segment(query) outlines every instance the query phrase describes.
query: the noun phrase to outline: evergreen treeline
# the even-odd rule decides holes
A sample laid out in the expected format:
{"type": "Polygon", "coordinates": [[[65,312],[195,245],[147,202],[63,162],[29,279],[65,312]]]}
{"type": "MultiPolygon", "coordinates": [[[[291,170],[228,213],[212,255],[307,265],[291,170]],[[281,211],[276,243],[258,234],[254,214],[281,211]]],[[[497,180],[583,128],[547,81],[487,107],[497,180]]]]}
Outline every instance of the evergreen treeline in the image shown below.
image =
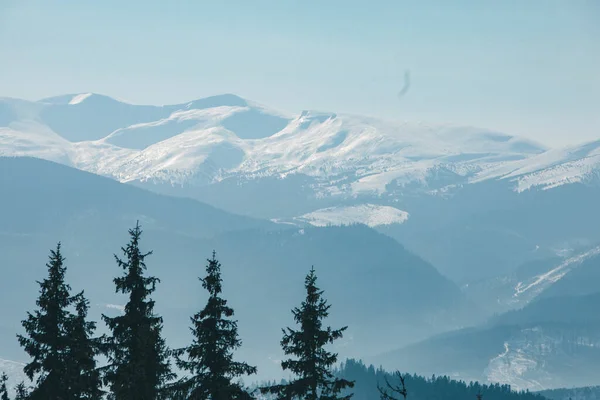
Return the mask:
{"type": "MultiPolygon", "coordinates": [[[[397,375],[403,382],[400,388],[390,375],[352,360],[345,362],[337,370],[338,355],[325,348],[342,337],[347,327],[334,329],[325,325],[330,307],[317,284],[316,272],[313,267],[307,275],[304,283],[306,295],[300,305],[291,311],[295,327],[283,328],[280,346],[287,357],[281,364],[283,370],[292,376],[289,380],[267,383],[253,388],[245,387],[240,378],[257,374],[257,367],[234,359],[234,352],[242,346],[233,310],[222,296],[221,266],[214,251],[207,263],[199,285],[208,293],[206,304],[190,317],[191,343],[183,348],[169,349],[162,335],[163,318],[155,312],[155,303],[152,296],[160,280],[148,273],[146,260],[153,252],[142,252],[140,245],[142,231],[139,223],[129,231],[130,242],[121,249],[122,255],[114,257],[121,274],[114,278],[115,291],[128,297],[123,313],[115,317],[101,316],[110,333],[101,337],[95,336],[96,322],[88,320],[89,303],[82,291],[74,293],[67,282],[67,270],[60,243],[50,253],[46,278],[38,283],[40,288],[35,311],[28,313],[22,324],[25,332],[18,336],[18,341],[30,358],[24,369],[30,383],[21,382],[16,388],[16,400],[170,400],[247,400],[260,398],[279,399],[340,400],[381,398],[385,400],[400,400],[397,395],[413,400],[455,399],[459,398],[472,399],[484,391],[486,400],[514,399],[519,400],[536,400],[541,397],[526,393],[513,393],[508,386],[483,386],[452,381],[447,378],[433,378],[428,380],[414,376],[397,375]],[[97,365],[100,356],[107,360],[104,365],[97,365]],[[174,371],[175,365],[182,372],[180,377],[174,371]]],[[[6,374],[0,377],[0,400],[9,400],[6,374]]]]}
{"type": "MultiPolygon", "coordinates": [[[[510,385],[493,384],[489,385],[482,385],[476,382],[469,383],[453,380],[448,377],[436,377],[426,378],[415,375],[402,375],[407,391],[407,399],[412,400],[446,400],[467,399],[476,400],[480,394],[484,400],[545,400],[541,395],[527,391],[521,392],[512,391],[510,385]]],[[[360,361],[350,359],[342,363],[340,367],[335,369],[335,375],[341,378],[355,381],[353,400],[368,400],[380,398],[380,393],[378,386],[385,389],[386,378],[393,387],[402,387],[398,376],[385,371],[381,368],[376,369],[372,365],[368,367],[360,361]]],[[[402,396],[396,395],[395,398],[401,400],[402,396]]]]}
{"type": "Polygon", "coordinates": [[[545,390],[538,393],[542,394],[546,398],[552,400],[600,400],[600,386],[595,386],[591,387],[571,388],[545,390]]]}

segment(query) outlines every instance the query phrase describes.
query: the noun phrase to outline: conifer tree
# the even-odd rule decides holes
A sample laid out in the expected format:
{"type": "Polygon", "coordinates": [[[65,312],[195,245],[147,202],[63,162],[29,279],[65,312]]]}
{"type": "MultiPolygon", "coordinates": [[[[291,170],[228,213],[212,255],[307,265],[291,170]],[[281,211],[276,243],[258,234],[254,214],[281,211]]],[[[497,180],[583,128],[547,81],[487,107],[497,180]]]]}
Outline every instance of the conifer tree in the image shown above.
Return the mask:
{"type": "Polygon", "coordinates": [[[106,369],[105,380],[111,390],[110,398],[117,400],[154,400],[158,398],[165,383],[173,378],[166,345],[161,335],[162,327],[162,318],[154,313],[155,302],[149,297],[155,290],[159,278],[143,276],[146,269],[145,258],[153,252],[144,253],[140,251],[139,244],[142,231],[138,221],[135,228],[129,230],[130,242],[122,250],[126,259],[122,260],[115,255],[116,263],[124,270],[124,275],[114,279],[116,291],[129,296],[123,315],[111,318],[103,315],[103,319],[113,334],[106,342],[106,353],[110,362],[106,369]]]}
{"type": "Polygon", "coordinates": [[[68,343],[68,337],[66,333],[66,327],[71,316],[67,308],[71,305],[70,287],[65,282],[66,269],[61,251],[61,244],[58,243],[56,250],[52,250],[47,264],[48,272],[48,278],[38,283],[40,287],[40,295],[36,302],[39,309],[33,313],[28,313],[28,318],[22,322],[26,332],[27,336],[17,335],[20,344],[32,359],[25,367],[24,371],[31,381],[37,376],[36,385],[31,395],[31,399],[57,400],[67,398],[67,375],[65,359],[68,343]]]}
{"type": "Polygon", "coordinates": [[[29,391],[24,382],[20,382],[16,387],[16,393],[15,400],[28,400],[29,398],[29,391]]]}
{"type": "Polygon", "coordinates": [[[48,278],[38,284],[42,287],[36,304],[40,308],[32,314],[28,312],[28,318],[23,323],[27,336],[19,335],[18,338],[21,345],[32,358],[31,362],[23,369],[31,381],[37,375],[36,384],[28,398],[49,400],[78,399],[99,399],[101,394],[95,359],[96,347],[91,336],[96,325],[92,322],[87,322],[87,301],[83,296],[83,292],[75,296],[70,295],[70,286],[65,283],[66,269],[61,251],[61,245],[59,242],[56,249],[51,251],[48,267],[48,278]],[[75,306],[76,314],[70,311],[71,306],[75,306]]]}
{"type": "Polygon", "coordinates": [[[101,399],[103,395],[101,388],[101,380],[100,373],[96,366],[95,356],[98,352],[100,342],[92,336],[96,328],[96,322],[87,321],[87,316],[89,308],[89,301],[85,298],[83,290],[73,298],[75,313],[70,320],[67,329],[69,340],[69,351],[65,361],[68,369],[69,383],[69,393],[72,399],[85,399],[94,400],[101,399]]]}
{"type": "Polygon", "coordinates": [[[298,331],[290,328],[284,329],[281,344],[284,353],[296,357],[282,361],[282,369],[291,371],[297,378],[286,383],[261,389],[262,394],[276,394],[278,399],[335,400],[340,399],[349,400],[353,395],[341,395],[345,389],[354,387],[354,382],[334,377],[331,369],[337,361],[337,354],[329,352],[323,347],[342,337],[347,327],[335,330],[323,327],[323,320],[328,317],[330,306],[322,296],[324,292],[316,286],[317,277],[313,266],[305,279],[306,297],[300,307],[292,310],[295,322],[300,326],[298,331]]]}
{"type": "Polygon", "coordinates": [[[8,394],[8,390],[6,384],[8,380],[8,376],[4,372],[0,377],[0,400],[9,400],[8,394]]]}
{"type": "Polygon", "coordinates": [[[256,374],[257,368],[242,362],[233,361],[233,352],[242,345],[237,330],[237,321],[230,319],[234,316],[234,311],[221,296],[222,289],[221,264],[217,261],[215,252],[213,251],[212,259],[207,260],[206,277],[201,279],[202,287],[208,291],[209,296],[206,306],[191,318],[192,325],[191,330],[194,338],[192,344],[186,348],[176,351],[176,359],[178,367],[190,373],[190,377],[183,378],[175,386],[179,395],[183,398],[192,400],[224,400],[249,399],[253,397],[234,379],[244,375],[256,374]]]}

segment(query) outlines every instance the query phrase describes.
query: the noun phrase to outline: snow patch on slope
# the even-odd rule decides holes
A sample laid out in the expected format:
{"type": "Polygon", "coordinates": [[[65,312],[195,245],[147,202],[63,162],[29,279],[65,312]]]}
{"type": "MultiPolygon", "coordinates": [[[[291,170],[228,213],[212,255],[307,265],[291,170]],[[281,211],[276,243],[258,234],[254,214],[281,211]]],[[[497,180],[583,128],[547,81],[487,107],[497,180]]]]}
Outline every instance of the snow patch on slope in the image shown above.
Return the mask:
{"type": "Polygon", "coordinates": [[[579,160],[568,162],[537,172],[524,176],[518,180],[518,185],[516,191],[521,192],[539,186],[544,190],[550,189],[567,184],[576,183],[582,183],[596,172],[600,172],[600,153],[599,155],[587,157],[579,160]]]}
{"type": "Polygon", "coordinates": [[[600,254],[600,246],[581,254],[579,254],[566,260],[556,267],[545,273],[533,277],[527,280],[528,281],[519,282],[514,289],[513,301],[523,301],[524,298],[531,300],[547,288],[561,279],[572,270],[578,267],[585,260],[596,255],[600,254]]]}
{"type": "Polygon", "coordinates": [[[510,384],[513,389],[518,390],[542,390],[547,387],[538,380],[537,374],[539,369],[535,345],[523,337],[518,337],[504,343],[504,351],[496,357],[491,359],[484,373],[489,383],[495,383],[510,384]]]}
{"type": "Polygon", "coordinates": [[[197,130],[206,129],[218,127],[223,120],[237,113],[248,110],[248,108],[242,107],[228,107],[224,106],[205,109],[177,110],[165,118],[149,122],[136,124],[123,128],[118,129],[103,139],[98,142],[113,145],[117,147],[139,150],[143,150],[148,147],[170,139],[191,130],[197,130]]]}
{"type": "Polygon", "coordinates": [[[37,122],[28,120],[29,121],[21,121],[12,123],[10,127],[0,127],[0,156],[9,157],[35,157],[67,165],[72,166],[71,160],[74,155],[72,144],[52,131],[48,127],[37,122]]]}
{"type": "Polygon", "coordinates": [[[524,390],[537,391],[556,387],[556,377],[552,371],[559,367],[563,367],[577,359],[577,351],[572,348],[595,347],[599,345],[598,338],[586,336],[568,336],[559,331],[538,326],[528,328],[524,328],[511,335],[504,343],[504,350],[497,356],[491,359],[483,372],[488,382],[493,383],[509,384],[515,390],[524,390]]]}
{"type": "Polygon", "coordinates": [[[7,387],[10,397],[14,395],[16,386],[21,382],[25,382],[26,384],[30,382],[25,374],[23,370],[25,364],[7,360],[0,358],[0,375],[4,372],[8,376],[7,387]]]}
{"type": "Polygon", "coordinates": [[[562,149],[550,150],[538,155],[521,160],[499,163],[483,170],[475,175],[470,181],[474,183],[490,179],[506,179],[516,182],[515,191],[522,192],[537,187],[545,190],[572,183],[580,183],[595,175],[600,175],[600,141],[595,141],[578,146],[562,149]]]}
{"type": "Polygon", "coordinates": [[[83,94],[79,94],[74,96],[68,104],[70,105],[74,105],[82,103],[84,101],[91,96],[92,96],[92,93],[85,93],[83,94]]]}
{"type": "Polygon", "coordinates": [[[363,224],[372,227],[395,224],[402,224],[409,218],[409,214],[405,211],[400,210],[393,207],[368,204],[364,204],[356,206],[336,207],[321,209],[296,218],[297,221],[309,223],[314,226],[320,227],[332,225],[338,226],[342,225],[363,224]]]}
{"type": "Polygon", "coordinates": [[[193,129],[152,145],[141,151],[121,148],[100,142],[77,143],[78,147],[83,150],[77,153],[73,163],[79,168],[91,172],[112,177],[122,182],[157,180],[179,185],[192,182],[195,178],[201,184],[208,184],[219,180],[223,171],[235,167],[243,160],[245,144],[232,133],[220,127],[213,127],[206,129],[193,129]]]}

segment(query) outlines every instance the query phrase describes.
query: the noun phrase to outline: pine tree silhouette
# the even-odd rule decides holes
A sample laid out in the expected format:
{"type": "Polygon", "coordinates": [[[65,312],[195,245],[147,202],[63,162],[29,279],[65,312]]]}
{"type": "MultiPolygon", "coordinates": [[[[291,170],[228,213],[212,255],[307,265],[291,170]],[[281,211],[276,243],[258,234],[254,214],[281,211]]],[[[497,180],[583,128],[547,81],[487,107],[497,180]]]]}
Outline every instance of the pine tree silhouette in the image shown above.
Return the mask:
{"type": "Polygon", "coordinates": [[[322,296],[324,292],[316,286],[317,277],[313,266],[305,279],[306,297],[300,308],[294,308],[292,312],[296,323],[300,325],[300,330],[295,330],[288,328],[283,330],[283,338],[280,343],[285,354],[296,357],[282,361],[282,369],[291,371],[297,378],[286,383],[260,389],[263,394],[275,394],[278,399],[294,399],[323,400],[350,399],[353,394],[345,395],[340,394],[346,389],[354,387],[354,382],[334,377],[331,369],[337,361],[337,354],[331,353],[325,350],[324,346],[342,337],[347,326],[333,331],[330,327],[323,328],[323,320],[328,317],[330,306],[322,296]]]}
{"type": "Polygon", "coordinates": [[[134,229],[129,229],[130,241],[122,250],[126,258],[125,262],[115,255],[116,263],[124,270],[124,275],[114,279],[117,293],[129,294],[124,314],[116,317],[101,316],[113,334],[105,342],[109,364],[105,369],[105,382],[110,386],[111,392],[109,398],[117,400],[154,400],[158,398],[166,382],[173,378],[166,345],[161,335],[163,319],[154,313],[155,302],[149,298],[155,290],[159,278],[143,276],[146,269],[145,258],[153,252],[144,253],[140,251],[139,244],[142,231],[138,221],[134,229]]]}
{"type": "Polygon", "coordinates": [[[20,382],[16,387],[16,393],[15,400],[25,400],[29,399],[29,395],[30,395],[29,391],[24,382],[20,382]]]}
{"type": "Polygon", "coordinates": [[[206,306],[191,318],[192,325],[191,329],[194,338],[191,345],[176,352],[177,365],[183,370],[188,372],[192,375],[184,378],[175,385],[177,392],[181,398],[197,400],[205,399],[218,400],[251,399],[252,397],[235,379],[243,375],[255,374],[258,369],[243,362],[237,362],[233,360],[233,352],[241,346],[242,342],[238,336],[237,321],[233,320],[234,311],[221,296],[222,289],[221,264],[217,261],[215,252],[213,251],[212,259],[207,260],[206,277],[201,279],[202,287],[208,291],[209,296],[206,306]]]}
{"type": "MultiPolygon", "coordinates": [[[[70,295],[71,287],[65,283],[66,269],[61,251],[61,244],[58,242],[56,250],[52,250],[47,265],[49,277],[40,283],[40,295],[36,303],[39,309],[32,314],[28,312],[28,318],[22,323],[28,336],[18,335],[19,342],[33,360],[25,366],[24,371],[32,382],[37,375],[36,385],[27,397],[31,399],[57,400],[68,399],[88,399],[92,400],[101,398],[99,373],[96,369],[95,356],[97,352],[96,339],[91,339],[96,323],[86,321],[87,315],[87,302],[83,296],[83,292],[75,296],[70,295]],[[68,310],[75,305],[76,315],[68,310]]],[[[21,389],[25,390],[24,383],[21,389]]]]}
{"type": "Polygon", "coordinates": [[[61,244],[58,242],[56,250],[52,250],[47,264],[48,272],[48,278],[38,283],[40,287],[40,295],[36,302],[39,309],[32,314],[28,313],[27,319],[21,322],[28,336],[18,335],[18,339],[20,344],[32,359],[25,367],[24,371],[31,381],[37,375],[36,384],[30,396],[31,399],[57,400],[67,398],[69,385],[65,358],[68,352],[69,340],[67,327],[72,316],[67,308],[72,304],[72,299],[69,293],[71,288],[65,281],[66,268],[63,264],[65,260],[61,253],[61,244]]]}
{"type": "Polygon", "coordinates": [[[8,376],[4,372],[0,377],[0,400],[9,400],[7,386],[6,387],[6,383],[8,380],[8,376]]]}
{"type": "Polygon", "coordinates": [[[69,351],[65,360],[69,373],[69,393],[72,399],[83,399],[96,400],[101,399],[104,393],[101,389],[101,379],[100,372],[96,367],[96,362],[95,357],[99,350],[100,343],[98,339],[92,337],[96,327],[96,323],[87,321],[87,316],[89,308],[89,303],[82,291],[73,298],[76,313],[72,317],[67,326],[67,332],[69,339],[69,351]]]}

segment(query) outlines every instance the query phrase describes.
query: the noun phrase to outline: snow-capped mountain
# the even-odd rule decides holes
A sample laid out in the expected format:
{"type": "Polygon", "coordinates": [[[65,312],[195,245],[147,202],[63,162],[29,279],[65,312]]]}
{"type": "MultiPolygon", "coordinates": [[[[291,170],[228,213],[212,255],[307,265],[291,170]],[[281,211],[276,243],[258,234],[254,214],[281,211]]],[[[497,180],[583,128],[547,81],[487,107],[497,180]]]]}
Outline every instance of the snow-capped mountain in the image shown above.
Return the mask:
{"type": "Polygon", "coordinates": [[[148,182],[200,187],[228,179],[284,178],[292,174],[306,175],[311,178],[315,196],[352,196],[385,193],[390,185],[419,186],[435,193],[443,192],[456,185],[498,178],[515,180],[515,190],[521,191],[536,186],[547,188],[570,182],[580,182],[597,173],[600,162],[600,141],[569,149],[548,151],[541,145],[505,134],[479,128],[404,122],[388,122],[366,117],[309,111],[296,115],[286,115],[233,95],[223,95],[170,106],[137,106],[96,94],[87,93],[54,97],[34,102],[12,99],[0,99],[0,154],[44,158],[117,179],[122,182],[148,182]],[[447,176],[439,180],[440,172],[447,176]]]}
{"type": "MultiPolygon", "coordinates": [[[[308,111],[295,115],[282,113],[233,95],[223,95],[175,105],[139,106],[96,94],[74,94],[34,101],[0,98],[0,156],[41,158],[165,194],[195,198],[227,211],[299,226],[316,226],[365,224],[394,238],[450,278],[470,289],[464,291],[481,305],[496,302],[498,312],[528,305],[569,279],[580,283],[590,268],[581,268],[598,254],[600,215],[597,211],[600,195],[600,141],[564,149],[552,149],[509,135],[478,128],[408,122],[385,121],[361,116],[308,111]],[[544,264],[516,272],[518,266],[532,262],[544,264]]],[[[521,387],[538,388],[531,380],[545,378],[544,362],[566,359],[561,346],[572,344],[530,331],[538,326],[518,324],[518,330],[489,332],[494,343],[485,349],[485,363],[475,368],[482,379],[510,381],[521,387]],[[545,353],[540,348],[555,345],[556,351],[545,353]]],[[[179,216],[176,222],[188,229],[216,230],[219,224],[206,225],[208,214],[191,219],[179,216]]],[[[346,243],[339,248],[333,265],[347,254],[346,243]]],[[[305,232],[299,228],[292,238],[304,238],[305,232]]],[[[331,253],[331,245],[318,254],[321,258],[331,253]]],[[[460,336],[461,343],[472,345],[473,341],[460,336]]],[[[232,236],[230,248],[240,248],[232,236]]],[[[373,243],[384,240],[373,235],[373,243]]],[[[173,215],[163,221],[173,223],[173,215]]]]}
{"type": "Polygon", "coordinates": [[[404,185],[414,182],[426,183],[430,170],[443,167],[460,177],[472,177],[513,160],[525,160],[544,151],[542,146],[504,134],[476,128],[449,126],[431,126],[423,123],[387,122],[364,117],[307,111],[295,116],[278,113],[232,95],[226,95],[173,106],[136,106],[95,94],[78,94],[46,99],[36,102],[7,99],[1,101],[0,136],[2,140],[0,150],[2,155],[28,155],[60,162],[126,182],[149,180],[181,185],[205,185],[231,177],[253,178],[302,174],[317,179],[317,195],[376,193],[384,192],[388,184],[395,182],[404,185]]]}
{"type": "Polygon", "coordinates": [[[475,182],[483,180],[496,178],[507,179],[516,182],[516,190],[520,192],[536,187],[540,187],[545,190],[571,183],[580,183],[600,176],[600,139],[583,145],[562,149],[551,150],[524,160],[520,160],[492,167],[478,174],[472,181],[475,182]]]}
{"type": "Polygon", "coordinates": [[[61,96],[34,102],[14,99],[0,99],[0,156],[30,156],[54,161],[164,194],[194,198],[225,210],[256,217],[321,225],[361,223],[374,226],[402,242],[456,280],[464,280],[465,275],[486,272],[478,266],[487,263],[496,276],[530,259],[546,257],[563,244],[600,241],[600,236],[581,226],[593,226],[594,193],[579,193],[582,186],[599,188],[600,141],[564,150],[548,150],[544,146],[503,133],[477,128],[403,121],[385,121],[363,116],[307,111],[296,115],[283,113],[233,95],[221,95],[180,104],[160,106],[134,105],[105,96],[87,93],[61,96]],[[507,249],[499,253],[454,251],[464,245],[486,246],[481,240],[507,249]],[[555,226],[547,226],[550,213],[555,226]]]}

